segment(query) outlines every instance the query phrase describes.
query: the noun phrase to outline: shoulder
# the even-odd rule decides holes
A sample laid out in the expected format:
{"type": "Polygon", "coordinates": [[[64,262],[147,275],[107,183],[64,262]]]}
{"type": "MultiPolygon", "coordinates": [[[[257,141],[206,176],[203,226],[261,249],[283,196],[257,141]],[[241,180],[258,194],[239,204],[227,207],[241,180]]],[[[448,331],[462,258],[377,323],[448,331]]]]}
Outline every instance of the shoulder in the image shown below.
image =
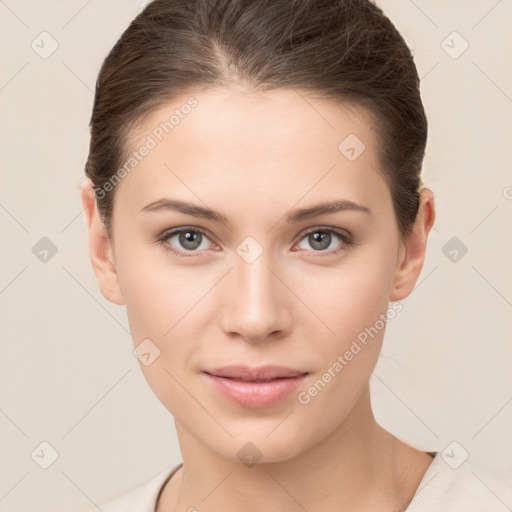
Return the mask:
{"type": "Polygon", "coordinates": [[[181,467],[181,463],[171,469],[167,469],[158,473],[148,480],[124,493],[89,510],[88,512],[97,512],[98,508],[103,512],[154,512],[156,502],[162,488],[172,475],[181,467]]]}
{"type": "Polygon", "coordinates": [[[501,474],[457,458],[443,456],[443,452],[438,452],[429,468],[425,474],[406,512],[482,512],[497,512],[508,510],[512,507],[512,473],[501,474]]]}

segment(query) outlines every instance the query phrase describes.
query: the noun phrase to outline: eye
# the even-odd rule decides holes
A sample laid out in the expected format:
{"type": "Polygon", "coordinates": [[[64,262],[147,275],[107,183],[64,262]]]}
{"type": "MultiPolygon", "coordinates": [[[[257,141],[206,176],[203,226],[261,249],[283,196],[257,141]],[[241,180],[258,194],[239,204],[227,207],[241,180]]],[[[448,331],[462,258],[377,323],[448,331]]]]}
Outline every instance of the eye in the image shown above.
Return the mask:
{"type": "MultiPolygon", "coordinates": [[[[313,248],[313,252],[320,252],[319,256],[330,255],[338,253],[344,246],[348,247],[354,244],[349,234],[339,230],[331,228],[323,228],[317,227],[308,231],[302,235],[301,243],[304,239],[308,245],[313,248]],[[337,238],[338,243],[335,242],[337,238]]],[[[305,250],[309,250],[306,246],[305,250]]]]}
{"type": "MultiPolygon", "coordinates": [[[[208,242],[214,247],[217,246],[210,239],[206,231],[197,227],[189,227],[186,226],[165,231],[161,236],[157,238],[157,242],[162,245],[164,249],[180,256],[186,257],[197,256],[206,249],[210,248],[208,242]]],[[[300,243],[304,240],[308,243],[313,250],[306,248],[305,249],[311,252],[321,253],[316,256],[326,256],[337,254],[344,246],[347,247],[354,245],[351,235],[346,232],[332,228],[328,228],[316,227],[304,233],[300,239],[300,243]],[[338,244],[335,243],[337,238],[338,244]]]]}
{"type": "Polygon", "coordinates": [[[206,232],[203,229],[195,227],[180,227],[165,232],[157,240],[165,249],[184,257],[194,256],[203,250],[208,249],[208,243],[209,239],[206,232]]]}

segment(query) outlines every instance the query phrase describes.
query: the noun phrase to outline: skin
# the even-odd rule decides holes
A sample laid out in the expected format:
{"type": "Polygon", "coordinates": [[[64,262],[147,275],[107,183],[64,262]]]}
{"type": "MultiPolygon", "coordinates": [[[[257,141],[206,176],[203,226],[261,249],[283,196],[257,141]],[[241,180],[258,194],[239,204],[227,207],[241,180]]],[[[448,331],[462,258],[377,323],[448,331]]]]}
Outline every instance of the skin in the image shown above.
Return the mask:
{"type": "MultiPolygon", "coordinates": [[[[309,388],[350,346],[354,339],[388,310],[391,301],[400,301],[411,293],[423,266],[428,234],[435,220],[434,196],[430,189],[422,188],[420,209],[411,234],[401,243],[389,191],[380,171],[373,121],[364,110],[317,99],[294,90],[259,92],[234,89],[208,89],[193,94],[199,104],[116,186],[113,219],[113,235],[110,241],[99,218],[90,182],[83,182],[82,197],[88,229],[90,258],[103,296],[113,303],[126,306],[135,347],[148,337],[161,353],[149,366],[140,365],[145,377],[158,398],[173,415],[184,464],[167,483],[158,502],[157,512],[198,510],[203,511],[321,511],[342,510],[394,512],[406,508],[433,458],[393,436],[377,424],[370,405],[369,380],[380,352],[385,327],[307,404],[298,403],[297,394],[309,388]],[[209,385],[201,371],[230,364],[276,364],[310,372],[300,388],[272,407],[250,410],[229,402],[209,385]],[[289,224],[283,219],[290,211],[341,197],[369,207],[371,215],[349,209],[289,224]],[[146,205],[165,196],[212,208],[226,216],[231,225],[170,210],[140,212],[146,205]],[[168,229],[182,226],[203,228],[207,234],[191,258],[165,251],[164,246],[187,252],[176,235],[161,243],[155,240],[168,229]],[[331,243],[324,249],[303,233],[316,227],[348,230],[357,244],[349,246],[332,233],[331,243]],[[337,148],[348,134],[356,134],[367,148],[355,161],[349,161],[337,148]],[[262,247],[262,254],[250,264],[236,253],[237,246],[249,235],[262,247]],[[258,463],[248,468],[236,455],[248,441],[262,453],[258,463]]],[[[150,132],[192,93],[154,112],[130,139],[135,150],[150,132]]]]}

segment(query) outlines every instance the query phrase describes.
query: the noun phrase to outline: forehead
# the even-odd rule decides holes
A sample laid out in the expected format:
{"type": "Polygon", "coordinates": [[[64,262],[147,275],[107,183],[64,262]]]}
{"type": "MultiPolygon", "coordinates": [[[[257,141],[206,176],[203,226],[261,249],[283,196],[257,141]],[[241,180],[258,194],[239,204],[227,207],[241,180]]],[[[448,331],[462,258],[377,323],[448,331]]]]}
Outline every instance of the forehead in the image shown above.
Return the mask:
{"type": "Polygon", "coordinates": [[[247,200],[264,195],[274,204],[283,202],[290,206],[304,196],[312,197],[329,194],[361,202],[375,201],[386,187],[380,174],[373,120],[368,112],[359,107],[322,100],[295,89],[264,91],[225,89],[211,89],[191,92],[166,104],[145,117],[133,133],[129,143],[130,151],[138,152],[145,145],[151,147],[129,172],[119,187],[131,193],[131,203],[141,206],[169,192],[181,191],[192,199],[194,195],[222,201],[226,194],[247,200]]]}
{"type": "MultiPolygon", "coordinates": [[[[320,141],[324,142],[323,147],[332,146],[336,149],[341,138],[354,132],[369,145],[373,145],[373,119],[370,113],[361,106],[320,99],[307,92],[296,89],[280,89],[267,91],[219,88],[194,91],[177,98],[146,115],[131,136],[131,146],[149,134],[160,141],[172,132],[177,142],[181,133],[200,148],[211,152],[222,142],[224,147],[251,149],[260,147],[273,148],[284,142],[282,149],[286,150],[291,138],[307,143],[304,150],[311,146],[319,146],[320,141]]],[[[295,147],[295,152],[300,152],[301,147],[295,147]]]]}

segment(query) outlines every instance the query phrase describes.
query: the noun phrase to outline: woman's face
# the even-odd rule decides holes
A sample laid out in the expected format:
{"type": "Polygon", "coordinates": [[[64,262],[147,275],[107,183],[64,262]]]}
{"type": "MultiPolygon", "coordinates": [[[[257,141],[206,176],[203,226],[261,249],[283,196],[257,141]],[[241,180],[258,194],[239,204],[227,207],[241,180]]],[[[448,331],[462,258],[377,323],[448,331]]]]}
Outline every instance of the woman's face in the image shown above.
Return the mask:
{"type": "MultiPolygon", "coordinates": [[[[98,275],[103,293],[112,302],[126,305],[132,335],[143,373],[154,392],[175,418],[178,434],[195,440],[221,456],[234,460],[246,455],[266,461],[284,460],[299,454],[341,428],[366,390],[380,350],[389,303],[407,296],[421,268],[406,268],[404,245],[400,243],[389,190],[380,173],[373,122],[360,109],[337,106],[289,90],[259,93],[217,89],[186,96],[151,115],[130,143],[138,161],[116,186],[113,218],[112,261],[116,272],[98,275]],[[246,366],[256,371],[267,365],[278,365],[303,376],[265,383],[245,382],[207,375],[227,366],[246,366]],[[314,211],[317,206],[335,202],[346,207],[314,211]],[[170,232],[179,228],[186,228],[182,234],[170,232]]],[[[255,377],[249,372],[238,379],[255,377]]]]}

